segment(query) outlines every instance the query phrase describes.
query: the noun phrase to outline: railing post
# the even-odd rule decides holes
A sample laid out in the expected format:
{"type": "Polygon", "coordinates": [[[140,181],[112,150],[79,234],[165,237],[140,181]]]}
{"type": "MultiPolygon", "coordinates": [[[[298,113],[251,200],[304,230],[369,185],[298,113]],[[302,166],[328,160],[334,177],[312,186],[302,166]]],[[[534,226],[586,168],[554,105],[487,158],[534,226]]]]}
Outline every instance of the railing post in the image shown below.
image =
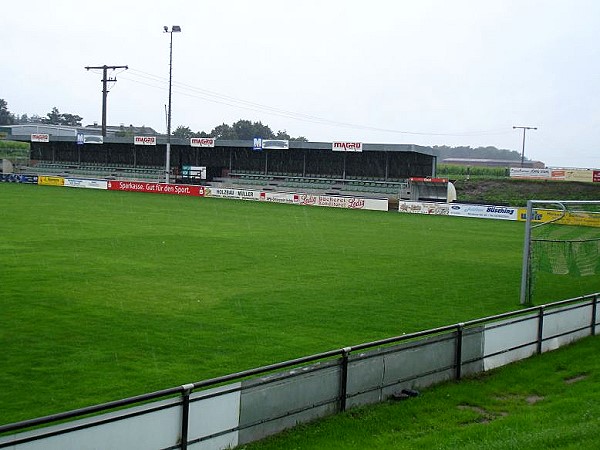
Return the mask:
{"type": "Polygon", "coordinates": [[[461,380],[462,364],[462,351],[463,337],[464,323],[458,323],[457,326],[456,344],[455,367],[455,375],[457,380],[461,380]]]}
{"type": "Polygon", "coordinates": [[[591,329],[591,335],[594,336],[596,335],[596,325],[597,305],[599,295],[595,294],[592,299],[592,308],[591,329]]]}
{"type": "Polygon", "coordinates": [[[340,412],[344,412],[346,409],[347,385],[348,381],[348,366],[349,354],[351,350],[351,347],[346,347],[342,349],[341,373],[340,376],[340,412]]]}
{"type": "Polygon", "coordinates": [[[543,305],[539,307],[538,318],[538,333],[537,346],[536,350],[537,354],[541,354],[542,352],[543,336],[543,325],[544,321],[545,305],[543,305]]]}
{"type": "Polygon", "coordinates": [[[180,446],[181,450],[187,450],[188,441],[189,421],[189,405],[190,395],[194,387],[194,384],[187,384],[182,386],[183,391],[182,394],[182,411],[181,434],[181,442],[180,446]]]}

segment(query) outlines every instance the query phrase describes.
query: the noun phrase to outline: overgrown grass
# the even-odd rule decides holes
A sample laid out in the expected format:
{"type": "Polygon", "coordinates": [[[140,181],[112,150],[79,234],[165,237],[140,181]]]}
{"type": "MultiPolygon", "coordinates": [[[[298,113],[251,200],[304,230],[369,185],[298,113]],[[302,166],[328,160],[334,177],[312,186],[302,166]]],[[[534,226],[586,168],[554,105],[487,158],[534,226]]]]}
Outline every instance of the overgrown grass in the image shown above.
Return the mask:
{"type": "Polygon", "coordinates": [[[143,194],[0,183],[2,218],[0,225],[0,288],[2,293],[0,339],[3,361],[0,371],[0,424],[134,395],[340,347],[485,316],[518,308],[523,223],[347,210],[143,194]]]}
{"type": "Polygon", "coordinates": [[[591,337],[571,346],[525,360],[471,379],[439,385],[426,390],[418,397],[405,401],[359,408],[307,425],[302,425],[292,430],[243,448],[247,450],[308,449],[441,449],[586,449],[598,448],[597,430],[600,425],[600,359],[596,356],[600,350],[600,339],[591,337]]]}

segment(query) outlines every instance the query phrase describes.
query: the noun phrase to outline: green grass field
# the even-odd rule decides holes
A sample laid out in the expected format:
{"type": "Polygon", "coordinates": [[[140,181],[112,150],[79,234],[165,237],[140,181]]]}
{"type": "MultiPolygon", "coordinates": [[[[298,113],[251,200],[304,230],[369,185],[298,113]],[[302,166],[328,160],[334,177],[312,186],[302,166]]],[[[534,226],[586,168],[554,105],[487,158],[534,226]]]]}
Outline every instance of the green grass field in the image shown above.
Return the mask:
{"type": "MultiPolygon", "coordinates": [[[[8,184],[0,184],[0,269],[1,311],[0,346],[4,360],[0,372],[0,424],[113,400],[345,346],[518,309],[523,223],[320,208],[211,199],[8,184]]],[[[566,298],[555,288],[552,300],[566,298]]]]}

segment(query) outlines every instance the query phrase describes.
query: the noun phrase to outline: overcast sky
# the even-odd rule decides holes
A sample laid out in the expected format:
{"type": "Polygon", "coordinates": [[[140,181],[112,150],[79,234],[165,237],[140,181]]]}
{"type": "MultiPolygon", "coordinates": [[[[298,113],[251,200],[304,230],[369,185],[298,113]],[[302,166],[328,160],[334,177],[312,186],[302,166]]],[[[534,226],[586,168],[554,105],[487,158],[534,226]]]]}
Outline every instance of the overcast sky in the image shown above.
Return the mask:
{"type": "Polygon", "coordinates": [[[163,32],[163,26],[181,25],[182,32],[173,35],[173,82],[172,129],[184,124],[194,131],[210,131],[217,125],[247,118],[313,141],[352,140],[373,143],[409,143],[422,145],[491,146],[521,151],[523,133],[512,126],[539,127],[527,132],[525,152],[527,158],[544,161],[549,166],[600,168],[600,0],[362,0],[284,0],[122,1],[106,0],[99,2],[30,0],[2,3],[0,94],[12,113],[44,116],[53,108],[84,117],[83,124],[101,123],[102,70],[86,70],[85,66],[128,65],[130,70],[109,71],[109,77],[116,77],[108,95],[108,125],[147,125],[162,133],[166,131],[165,106],[168,102],[169,34],[163,32]]]}

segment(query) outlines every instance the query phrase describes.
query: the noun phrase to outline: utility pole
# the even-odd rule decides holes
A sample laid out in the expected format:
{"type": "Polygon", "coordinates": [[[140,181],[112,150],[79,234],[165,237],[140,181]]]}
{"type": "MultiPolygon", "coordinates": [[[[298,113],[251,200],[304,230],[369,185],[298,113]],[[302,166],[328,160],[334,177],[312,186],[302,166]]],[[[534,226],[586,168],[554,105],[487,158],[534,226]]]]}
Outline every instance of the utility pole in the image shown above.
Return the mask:
{"type": "Polygon", "coordinates": [[[526,130],[537,130],[537,127],[516,126],[513,126],[513,129],[522,129],[523,131],[522,151],[521,160],[521,168],[523,168],[524,164],[525,144],[525,140],[526,130]]]}
{"type": "Polygon", "coordinates": [[[95,69],[103,69],[103,76],[102,80],[103,86],[102,119],[102,136],[106,138],[106,112],[107,96],[108,92],[107,85],[108,82],[116,82],[116,78],[107,78],[107,69],[118,69],[122,68],[127,70],[129,66],[112,66],[104,65],[102,66],[89,66],[85,67],[86,70],[95,69]]]}

